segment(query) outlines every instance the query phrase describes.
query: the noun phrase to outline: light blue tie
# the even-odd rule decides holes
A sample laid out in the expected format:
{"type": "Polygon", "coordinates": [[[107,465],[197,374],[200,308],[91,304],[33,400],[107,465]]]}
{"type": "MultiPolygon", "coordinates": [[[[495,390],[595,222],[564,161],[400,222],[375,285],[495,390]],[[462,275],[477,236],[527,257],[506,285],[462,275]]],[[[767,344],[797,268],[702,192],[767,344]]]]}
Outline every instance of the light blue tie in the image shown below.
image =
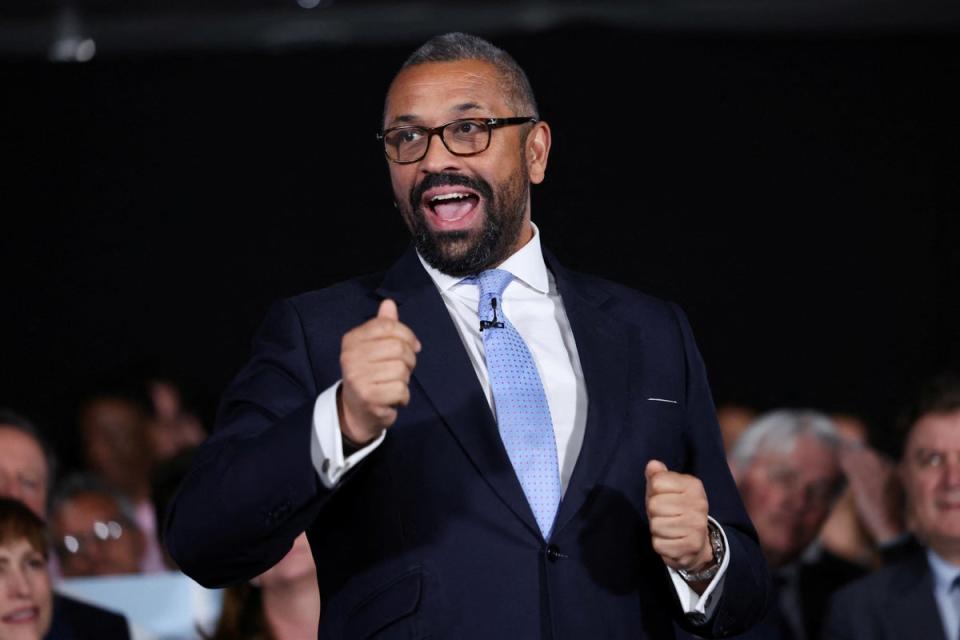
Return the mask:
{"type": "Polygon", "coordinates": [[[504,270],[494,269],[481,272],[477,277],[467,279],[479,285],[478,309],[487,367],[495,405],[499,431],[508,455],[545,540],[549,538],[561,496],[561,489],[554,432],[546,395],[530,351],[520,335],[507,318],[502,308],[502,293],[513,278],[512,274],[504,270]]]}

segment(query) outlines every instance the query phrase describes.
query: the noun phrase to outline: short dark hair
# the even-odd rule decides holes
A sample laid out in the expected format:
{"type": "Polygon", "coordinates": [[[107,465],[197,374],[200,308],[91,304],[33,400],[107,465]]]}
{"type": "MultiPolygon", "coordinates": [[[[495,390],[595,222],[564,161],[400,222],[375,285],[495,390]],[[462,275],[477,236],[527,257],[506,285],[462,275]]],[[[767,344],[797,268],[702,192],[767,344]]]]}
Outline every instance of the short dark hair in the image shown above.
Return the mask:
{"type": "Polygon", "coordinates": [[[527,75],[511,55],[482,38],[469,34],[457,32],[434,36],[411,54],[401,67],[401,71],[409,67],[430,62],[453,62],[465,60],[480,60],[491,64],[498,70],[507,102],[519,112],[512,115],[540,117],[535,97],[527,75]]]}
{"type": "Polygon", "coordinates": [[[55,483],[57,468],[56,456],[52,449],[37,427],[29,420],[23,416],[7,408],[0,407],[0,427],[5,427],[21,433],[33,439],[37,444],[43,453],[47,464],[47,485],[49,498],[50,489],[55,483]]]}
{"type": "Polygon", "coordinates": [[[924,382],[912,403],[902,411],[896,424],[901,435],[901,454],[905,446],[906,440],[914,426],[924,417],[933,414],[942,414],[960,410],[960,376],[953,372],[945,372],[924,382]]]}
{"type": "Polygon", "coordinates": [[[37,551],[47,558],[49,548],[46,527],[42,519],[20,501],[0,496],[0,544],[5,544],[19,540],[26,540],[37,551]]]}
{"type": "Polygon", "coordinates": [[[137,527],[136,515],[133,505],[128,499],[112,488],[97,476],[86,473],[76,473],[66,477],[60,482],[52,496],[50,503],[49,516],[52,521],[67,503],[81,496],[91,495],[102,496],[115,504],[126,525],[137,527]]]}

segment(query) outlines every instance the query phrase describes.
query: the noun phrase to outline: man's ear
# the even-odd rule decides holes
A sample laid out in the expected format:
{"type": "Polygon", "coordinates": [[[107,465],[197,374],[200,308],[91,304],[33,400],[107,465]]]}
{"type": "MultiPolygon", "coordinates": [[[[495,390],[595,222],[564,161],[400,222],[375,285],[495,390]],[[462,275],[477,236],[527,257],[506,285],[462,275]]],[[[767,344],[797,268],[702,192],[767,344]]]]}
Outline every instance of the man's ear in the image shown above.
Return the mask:
{"type": "Polygon", "coordinates": [[[546,122],[541,121],[534,124],[526,139],[525,148],[525,156],[530,182],[534,184],[540,184],[545,178],[548,158],[551,146],[551,132],[549,126],[546,122]]]}

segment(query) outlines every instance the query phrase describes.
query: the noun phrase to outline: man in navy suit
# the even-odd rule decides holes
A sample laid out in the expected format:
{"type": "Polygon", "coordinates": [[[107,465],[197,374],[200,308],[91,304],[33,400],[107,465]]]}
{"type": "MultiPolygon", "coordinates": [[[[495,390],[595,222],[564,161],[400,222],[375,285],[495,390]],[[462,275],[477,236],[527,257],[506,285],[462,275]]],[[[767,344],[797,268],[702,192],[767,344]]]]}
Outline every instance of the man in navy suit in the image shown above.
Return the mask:
{"type": "Polygon", "coordinates": [[[540,244],[540,233],[531,221],[530,186],[544,180],[552,133],[540,119],[527,77],[508,54],[471,35],[450,34],[432,39],[409,58],[388,89],[382,136],[397,206],[413,235],[414,246],[384,274],[356,279],[281,302],[271,309],[255,340],[253,356],[224,396],[215,433],[203,447],[168,516],[167,544],[181,568],[203,584],[216,585],[257,575],[284,555],[297,535],[306,529],[317,564],[323,606],[321,638],[663,638],[724,635],[744,630],[763,615],[768,595],[768,575],[753,531],[728,471],[702,362],[684,314],[676,307],[606,281],[565,270],[540,244]],[[543,517],[541,487],[529,480],[526,454],[508,441],[506,395],[522,388],[548,405],[550,472],[538,478],[560,492],[543,517]],[[507,323],[535,365],[537,382],[495,380],[487,339],[507,323]],[[507,273],[506,287],[486,305],[481,280],[495,268],[507,273]]]}
{"type": "Polygon", "coordinates": [[[848,585],[832,598],[822,637],[826,640],[896,640],[902,638],[921,638],[933,640],[954,640],[960,636],[960,376],[947,374],[928,382],[903,421],[907,430],[899,469],[906,497],[907,522],[918,544],[915,549],[906,544],[900,560],[869,576],[848,585]]]}

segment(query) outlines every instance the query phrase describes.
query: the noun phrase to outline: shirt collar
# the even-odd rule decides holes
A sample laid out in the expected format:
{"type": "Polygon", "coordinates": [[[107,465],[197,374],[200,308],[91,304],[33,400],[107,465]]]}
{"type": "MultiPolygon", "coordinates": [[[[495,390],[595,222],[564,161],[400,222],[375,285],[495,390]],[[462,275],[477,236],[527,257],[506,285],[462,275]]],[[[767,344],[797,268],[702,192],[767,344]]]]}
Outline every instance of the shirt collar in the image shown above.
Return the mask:
{"type": "Polygon", "coordinates": [[[928,563],[934,578],[934,585],[936,590],[944,592],[948,592],[960,573],[960,566],[954,565],[948,562],[931,549],[927,548],[927,555],[928,563]]]}
{"type": "MultiPolygon", "coordinates": [[[[538,292],[545,294],[549,292],[549,283],[546,266],[543,257],[538,228],[532,222],[533,236],[524,246],[496,267],[510,272],[515,278],[538,292]]],[[[417,251],[417,256],[426,271],[441,292],[446,292],[460,283],[464,278],[447,274],[436,269],[427,263],[417,251]]]]}

